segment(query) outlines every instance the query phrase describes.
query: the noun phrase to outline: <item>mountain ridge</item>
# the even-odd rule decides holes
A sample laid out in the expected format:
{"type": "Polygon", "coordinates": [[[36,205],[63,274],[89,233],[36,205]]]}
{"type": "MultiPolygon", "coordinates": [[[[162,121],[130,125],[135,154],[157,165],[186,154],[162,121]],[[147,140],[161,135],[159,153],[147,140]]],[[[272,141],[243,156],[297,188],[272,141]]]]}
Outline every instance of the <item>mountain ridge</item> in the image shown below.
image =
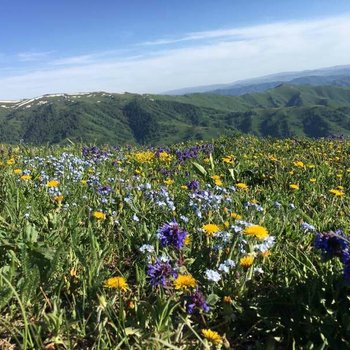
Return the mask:
{"type": "MultiPolygon", "coordinates": [[[[164,94],[175,95],[182,95],[192,93],[217,93],[229,95],[239,95],[251,92],[261,92],[278,85],[280,82],[288,82],[292,85],[294,79],[296,84],[298,79],[312,76],[315,77],[319,77],[319,80],[314,83],[314,85],[325,85],[322,82],[322,78],[329,76],[344,76],[350,78],[350,65],[340,65],[338,66],[328,67],[317,69],[298,71],[276,73],[249,79],[239,80],[230,83],[220,84],[208,85],[172,90],[164,93],[164,94]]],[[[341,86],[350,86],[350,82],[346,85],[341,86]]]]}
{"type": "Polygon", "coordinates": [[[333,134],[341,134],[350,135],[350,88],[327,86],[305,86],[283,83],[262,93],[252,93],[239,96],[228,96],[213,94],[196,94],[177,96],[126,93],[122,94],[115,94],[103,92],[92,92],[79,95],[61,94],[47,95],[22,101],[5,108],[0,106],[0,143],[17,143],[21,141],[32,144],[52,144],[61,143],[68,139],[77,142],[104,144],[168,144],[192,140],[208,140],[221,135],[233,135],[237,133],[248,133],[260,136],[287,137],[326,137],[333,134]]]}

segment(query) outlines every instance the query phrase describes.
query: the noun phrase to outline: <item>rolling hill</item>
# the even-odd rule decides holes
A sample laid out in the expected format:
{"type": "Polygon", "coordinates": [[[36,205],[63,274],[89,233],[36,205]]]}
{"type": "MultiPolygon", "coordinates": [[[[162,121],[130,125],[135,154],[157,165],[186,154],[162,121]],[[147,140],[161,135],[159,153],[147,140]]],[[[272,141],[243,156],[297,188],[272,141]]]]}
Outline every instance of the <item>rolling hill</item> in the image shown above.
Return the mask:
{"type": "Polygon", "coordinates": [[[350,135],[350,88],[327,86],[302,86],[282,83],[277,86],[262,93],[252,93],[239,96],[225,96],[213,94],[192,94],[180,96],[124,94],[113,94],[101,92],[71,95],[63,94],[42,96],[35,99],[18,101],[0,101],[0,143],[17,143],[21,141],[33,144],[50,144],[61,143],[68,139],[74,142],[121,144],[167,144],[195,139],[207,140],[224,134],[233,135],[238,132],[249,133],[261,136],[288,137],[306,136],[311,137],[324,137],[335,134],[350,135]]]}

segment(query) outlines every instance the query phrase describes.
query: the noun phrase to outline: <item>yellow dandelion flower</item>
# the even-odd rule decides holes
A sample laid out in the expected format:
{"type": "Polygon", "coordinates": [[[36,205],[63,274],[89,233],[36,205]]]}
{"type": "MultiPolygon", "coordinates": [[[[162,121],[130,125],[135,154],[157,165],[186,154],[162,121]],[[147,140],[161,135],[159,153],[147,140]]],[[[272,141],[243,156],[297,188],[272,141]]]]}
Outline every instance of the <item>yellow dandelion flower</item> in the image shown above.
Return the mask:
{"type": "Polygon", "coordinates": [[[185,185],[181,185],[181,189],[187,190],[189,188],[185,185]]]}
{"type": "Polygon", "coordinates": [[[188,289],[189,287],[194,288],[196,287],[197,283],[195,279],[190,275],[187,275],[179,274],[175,281],[174,282],[175,289],[179,290],[180,289],[188,289]]]}
{"type": "Polygon", "coordinates": [[[245,190],[248,189],[248,185],[244,183],[238,183],[237,182],[236,187],[241,190],[245,190]]]}
{"type": "Polygon", "coordinates": [[[231,164],[235,163],[234,162],[234,157],[231,155],[227,156],[222,158],[223,162],[231,164]]]}
{"type": "Polygon", "coordinates": [[[171,179],[168,179],[164,180],[164,183],[168,186],[173,184],[174,182],[175,181],[171,179]]]}
{"type": "Polygon", "coordinates": [[[171,161],[172,157],[173,156],[165,151],[162,151],[159,155],[159,160],[167,162],[171,161]]]}
{"type": "Polygon", "coordinates": [[[316,178],[310,178],[309,182],[312,183],[316,183],[316,178]]]}
{"type": "Polygon", "coordinates": [[[210,330],[211,329],[203,329],[201,333],[202,333],[203,337],[213,344],[213,345],[218,346],[222,344],[223,343],[223,339],[222,338],[219,334],[218,332],[210,330]]]}
{"type": "Polygon", "coordinates": [[[63,195],[57,195],[59,196],[55,196],[54,199],[55,201],[59,203],[63,201],[64,197],[63,195]]]}
{"type": "Polygon", "coordinates": [[[98,211],[94,211],[93,214],[94,217],[98,220],[104,220],[106,218],[106,214],[102,212],[98,211]]]}
{"type": "Polygon", "coordinates": [[[261,252],[261,256],[265,258],[265,257],[269,257],[271,254],[272,253],[268,250],[261,252]]]}
{"type": "Polygon", "coordinates": [[[149,151],[144,151],[146,152],[138,152],[134,154],[134,158],[137,162],[142,163],[147,163],[151,162],[154,158],[155,156],[153,152],[149,151]]]}
{"type": "Polygon", "coordinates": [[[215,184],[218,186],[222,186],[223,184],[224,183],[220,180],[215,180],[215,184]]]}
{"type": "Polygon", "coordinates": [[[192,239],[190,235],[186,235],[184,242],[184,245],[187,246],[191,244],[192,239]]]}
{"type": "Polygon", "coordinates": [[[234,212],[230,214],[231,218],[233,218],[235,220],[241,220],[242,218],[242,216],[234,212]]]}
{"type": "Polygon", "coordinates": [[[223,184],[221,179],[219,175],[214,175],[210,177],[214,180],[214,181],[217,186],[222,186],[222,184],[223,184]]]}
{"type": "Polygon", "coordinates": [[[106,280],[104,286],[107,288],[116,289],[118,290],[125,291],[128,289],[128,285],[125,278],[120,276],[116,276],[118,277],[112,277],[106,280]]]}
{"type": "Polygon", "coordinates": [[[57,186],[61,183],[57,180],[51,180],[47,182],[46,186],[50,188],[57,187],[59,187],[57,186]]]}
{"type": "Polygon", "coordinates": [[[22,175],[21,178],[21,180],[26,181],[28,181],[32,179],[32,176],[28,174],[24,175],[22,175]]]}
{"type": "Polygon", "coordinates": [[[304,168],[304,163],[301,161],[296,161],[292,163],[294,164],[294,166],[302,168],[304,168]]]}
{"type": "Polygon", "coordinates": [[[82,185],[86,185],[87,184],[87,180],[82,180],[80,182],[82,185]]]}
{"type": "Polygon", "coordinates": [[[14,169],[13,172],[14,174],[18,174],[17,175],[22,173],[22,170],[18,168],[16,169],[14,169]]]}
{"type": "Polygon", "coordinates": [[[328,191],[330,192],[330,193],[337,197],[340,197],[345,195],[345,193],[344,192],[337,189],[332,189],[328,191]]]}
{"type": "Polygon", "coordinates": [[[245,256],[240,259],[240,266],[245,267],[245,268],[249,267],[253,264],[254,260],[254,257],[249,255],[247,256],[245,256]]]}
{"type": "Polygon", "coordinates": [[[10,158],[12,159],[7,160],[6,164],[7,162],[7,165],[13,165],[15,162],[14,158],[10,158]]]}
{"type": "Polygon", "coordinates": [[[247,226],[244,230],[245,235],[254,236],[260,240],[263,240],[269,236],[268,231],[265,227],[258,225],[254,225],[250,226],[247,226]]]}
{"type": "Polygon", "coordinates": [[[206,233],[208,236],[212,236],[216,233],[220,231],[220,227],[218,225],[214,224],[205,224],[207,225],[203,225],[202,228],[206,233]]]}
{"type": "Polygon", "coordinates": [[[298,184],[290,184],[289,187],[290,189],[295,190],[299,190],[299,188],[300,188],[298,184]]]}

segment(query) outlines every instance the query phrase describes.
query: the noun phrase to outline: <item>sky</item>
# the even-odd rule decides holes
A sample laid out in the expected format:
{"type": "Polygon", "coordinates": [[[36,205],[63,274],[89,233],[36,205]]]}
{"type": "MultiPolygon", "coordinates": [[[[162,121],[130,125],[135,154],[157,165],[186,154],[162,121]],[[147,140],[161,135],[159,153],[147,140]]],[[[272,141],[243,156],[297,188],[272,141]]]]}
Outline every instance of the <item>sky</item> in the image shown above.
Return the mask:
{"type": "Polygon", "coordinates": [[[69,93],[93,91],[155,93],[186,87],[226,83],[280,72],[295,71],[350,64],[350,0],[344,0],[138,0],[49,0],[0,0],[0,100],[28,98],[48,93],[69,93]]]}

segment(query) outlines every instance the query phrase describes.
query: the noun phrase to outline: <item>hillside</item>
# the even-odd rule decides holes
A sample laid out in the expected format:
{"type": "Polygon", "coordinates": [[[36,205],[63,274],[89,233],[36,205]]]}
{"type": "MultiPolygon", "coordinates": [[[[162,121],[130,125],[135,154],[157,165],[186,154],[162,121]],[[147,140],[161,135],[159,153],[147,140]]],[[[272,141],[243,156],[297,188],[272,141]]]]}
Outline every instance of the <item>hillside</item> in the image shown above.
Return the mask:
{"type": "Polygon", "coordinates": [[[105,143],[116,144],[167,144],[195,139],[209,139],[224,134],[231,135],[238,132],[251,133],[260,136],[291,137],[297,136],[322,137],[342,133],[350,136],[350,88],[345,88],[330,86],[302,86],[282,84],[263,93],[245,94],[241,96],[223,96],[211,94],[193,94],[181,96],[122,94],[97,93],[69,95],[64,94],[43,96],[35,99],[11,102],[7,101],[0,101],[0,141],[4,143],[17,143],[21,140],[27,143],[38,144],[50,144],[61,143],[68,139],[74,142],[78,141],[101,144],[105,143]]]}

